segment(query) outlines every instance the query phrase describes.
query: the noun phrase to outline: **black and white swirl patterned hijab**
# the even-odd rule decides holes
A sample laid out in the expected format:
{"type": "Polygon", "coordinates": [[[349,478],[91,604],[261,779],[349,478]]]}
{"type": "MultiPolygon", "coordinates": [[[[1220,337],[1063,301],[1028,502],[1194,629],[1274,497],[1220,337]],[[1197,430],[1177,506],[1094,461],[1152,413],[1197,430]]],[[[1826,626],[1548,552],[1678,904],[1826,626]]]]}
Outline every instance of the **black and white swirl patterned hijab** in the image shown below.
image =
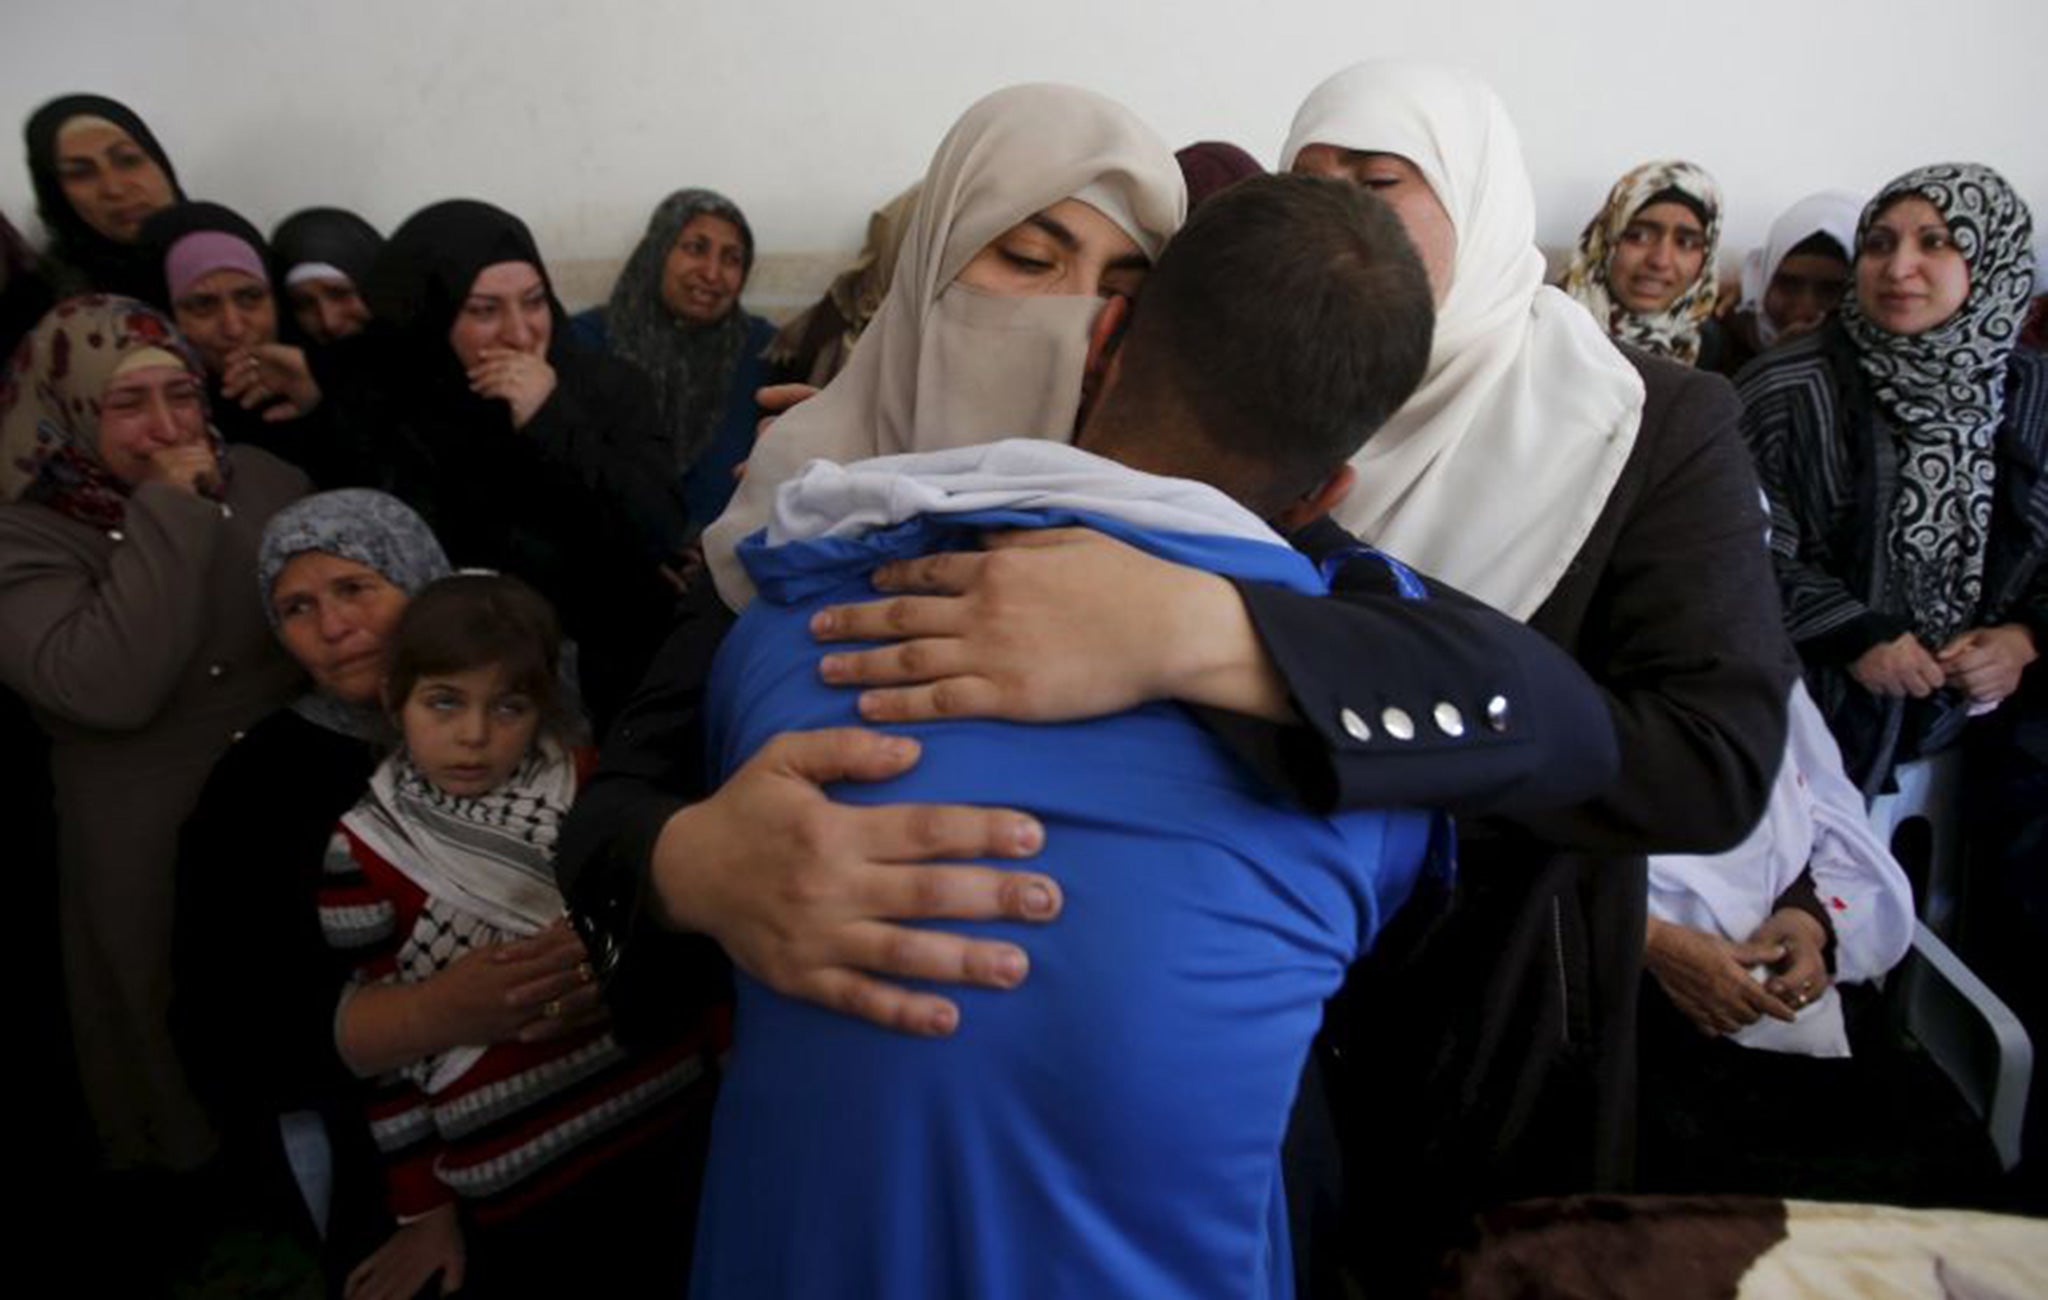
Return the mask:
{"type": "Polygon", "coordinates": [[[1873,222],[1894,202],[1909,195],[1925,199],[1939,212],[1969,269],[1970,284],[1963,304],[1949,319],[1915,335],[1896,334],[1870,321],[1857,294],[1847,296],[1840,315],[1877,403],[1898,430],[1899,483],[1887,534],[1889,604],[1911,614],[1920,637],[1936,650],[1970,624],[1982,596],[1983,570],[1994,500],[1994,443],[2003,415],[2006,368],[2026,314],[2033,281],[2032,224],[2029,208],[2000,174],[1981,164],[1945,163],[1920,167],[1887,184],[1864,209],[1856,231],[1859,259],[1873,222]]]}

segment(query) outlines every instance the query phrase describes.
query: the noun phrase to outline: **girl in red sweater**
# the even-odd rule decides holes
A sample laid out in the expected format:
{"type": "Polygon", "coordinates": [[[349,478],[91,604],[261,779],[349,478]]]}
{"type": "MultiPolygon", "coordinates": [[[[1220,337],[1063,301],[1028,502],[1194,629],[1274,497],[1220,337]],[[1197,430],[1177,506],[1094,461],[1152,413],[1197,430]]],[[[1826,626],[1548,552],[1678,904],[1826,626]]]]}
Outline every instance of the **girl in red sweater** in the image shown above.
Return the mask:
{"type": "Polygon", "coordinates": [[[435,1043],[409,1033],[401,1003],[354,1006],[372,986],[422,984],[470,952],[556,931],[564,914],[552,867],[554,842],[589,756],[565,743],[574,723],[559,695],[559,627],[547,602],[518,578],[468,572],[433,583],[412,600],[396,628],[384,698],[404,745],[379,766],[364,797],[343,818],[328,852],[320,915],[329,943],[350,955],[357,975],[336,1019],[343,1055],[365,1073],[381,1072],[369,1104],[371,1128],[386,1159],[397,1234],[349,1278],[350,1297],[411,1297],[439,1278],[441,1291],[480,1295],[681,1293],[712,1073],[703,1037],[636,1052],[617,1043],[599,1011],[567,998],[547,1004],[550,1018],[587,1020],[562,1033],[487,1043],[435,1043]]]}

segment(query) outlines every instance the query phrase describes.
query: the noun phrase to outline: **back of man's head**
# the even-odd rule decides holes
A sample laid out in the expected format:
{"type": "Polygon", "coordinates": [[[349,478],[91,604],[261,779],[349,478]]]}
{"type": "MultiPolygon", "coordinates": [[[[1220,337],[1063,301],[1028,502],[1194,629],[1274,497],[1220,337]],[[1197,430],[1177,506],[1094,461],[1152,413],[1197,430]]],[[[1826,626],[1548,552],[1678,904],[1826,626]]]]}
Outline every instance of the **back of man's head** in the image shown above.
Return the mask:
{"type": "Polygon", "coordinates": [[[1085,431],[1086,446],[1146,469],[1206,480],[1267,518],[1322,485],[1411,394],[1422,379],[1430,351],[1434,311],[1426,274],[1396,215],[1365,189],[1335,181],[1283,175],[1245,179],[1202,205],[1173,239],[1148,278],[1117,359],[1117,373],[1085,431]]]}

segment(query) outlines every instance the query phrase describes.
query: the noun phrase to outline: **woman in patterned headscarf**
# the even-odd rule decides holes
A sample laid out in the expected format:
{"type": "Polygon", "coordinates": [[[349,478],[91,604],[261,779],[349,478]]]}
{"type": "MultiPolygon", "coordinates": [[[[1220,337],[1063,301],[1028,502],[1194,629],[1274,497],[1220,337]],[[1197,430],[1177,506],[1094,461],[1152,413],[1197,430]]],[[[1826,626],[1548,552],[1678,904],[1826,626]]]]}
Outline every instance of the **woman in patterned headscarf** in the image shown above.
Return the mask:
{"type": "Polygon", "coordinates": [[[237,733],[290,697],[298,672],[277,646],[248,582],[264,520],[307,487],[303,474],[253,447],[227,449],[208,422],[201,364],[164,317],[132,299],[87,296],[58,304],[29,337],[0,387],[0,681],[26,699],[48,736],[60,831],[60,911],[66,985],[82,1088],[108,1167],[192,1171],[213,1154],[214,1138],[170,1046],[169,1018],[174,840],[214,761],[237,733]]]}
{"type": "Polygon", "coordinates": [[[1772,546],[1791,632],[1854,778],[1874,791],[1894,763],[1949,743],[1968,716],[1989,711],[2015,692],[2048,631],[2048,486],[2048,359],[2015,347],[2032,282],[2031,215],[1999,173],[1978,164],[1936,164],[1913,170],[1886,186],[1865,208],[1856,235],[1855,289],[1836,322],[1759,363],[1744,376],[1744,421],[1773,510],[1772,546]]]}
{"type": "Polygon", "coordinates": [[[769,379],[763,355],[775,333],[772,324],[743,310],[739,300],[754,261],[754,237],[744,215],[729,199],[708,189],[685,189],[670,195],[654,210],[645,235],[624,266],[606,307],[579,314],[571,324],[578,338],[639,367],[654,383],[663,427],[669,431],[693,534],[721,512],[735,487],[734,469],[748,457],[760,413],[753,394],[769,379]]]}
{"type": "Polygon", "coordinates": [[[1615,339],[1689,365],[1699,360],[1703,327],[1711,319],[1716,301],[1715,252],[1719,239],[1721,200],[1714,178],[1694,164],[1676,160],[1645,163],[1627,173],[1615,184],[1603,206],[1582,232],[1564,287],[1571,296],[1586,306],[1615,339]]]}

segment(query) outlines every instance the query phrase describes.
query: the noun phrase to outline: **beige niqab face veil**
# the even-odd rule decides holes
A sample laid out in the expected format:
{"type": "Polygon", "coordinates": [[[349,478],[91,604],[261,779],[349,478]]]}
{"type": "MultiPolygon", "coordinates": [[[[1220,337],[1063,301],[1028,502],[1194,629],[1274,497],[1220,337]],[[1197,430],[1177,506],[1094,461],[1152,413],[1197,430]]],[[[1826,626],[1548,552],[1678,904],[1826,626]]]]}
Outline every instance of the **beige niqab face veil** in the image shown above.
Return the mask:
{"type": "Polygon", "coordinates": [[[953,283],[957,274],[983,247],[1021,221],[1069,197],[1089,203],[1124,230],[1147,257],[1156,257],[1185,214],[1184,186],[1170,147],[1126,109],[1092,92],[1055,85],[1024,85],[997,91],[971,106],[942,141],[930,166],[899,255],[889,294],[841,373],[823,392],[776,423],[761,437],[732,505],[704,534],[707,563],[727,604],[741,609],[754,592],[732,552],[737,542],[765,524],[775,491],[811,459],[848,463],[880,455],[935,450],[1021,436],[1070,441],[1080,399],[1089,327],[1101,305],[1096,296],[1004,297],[953,283]]]}

